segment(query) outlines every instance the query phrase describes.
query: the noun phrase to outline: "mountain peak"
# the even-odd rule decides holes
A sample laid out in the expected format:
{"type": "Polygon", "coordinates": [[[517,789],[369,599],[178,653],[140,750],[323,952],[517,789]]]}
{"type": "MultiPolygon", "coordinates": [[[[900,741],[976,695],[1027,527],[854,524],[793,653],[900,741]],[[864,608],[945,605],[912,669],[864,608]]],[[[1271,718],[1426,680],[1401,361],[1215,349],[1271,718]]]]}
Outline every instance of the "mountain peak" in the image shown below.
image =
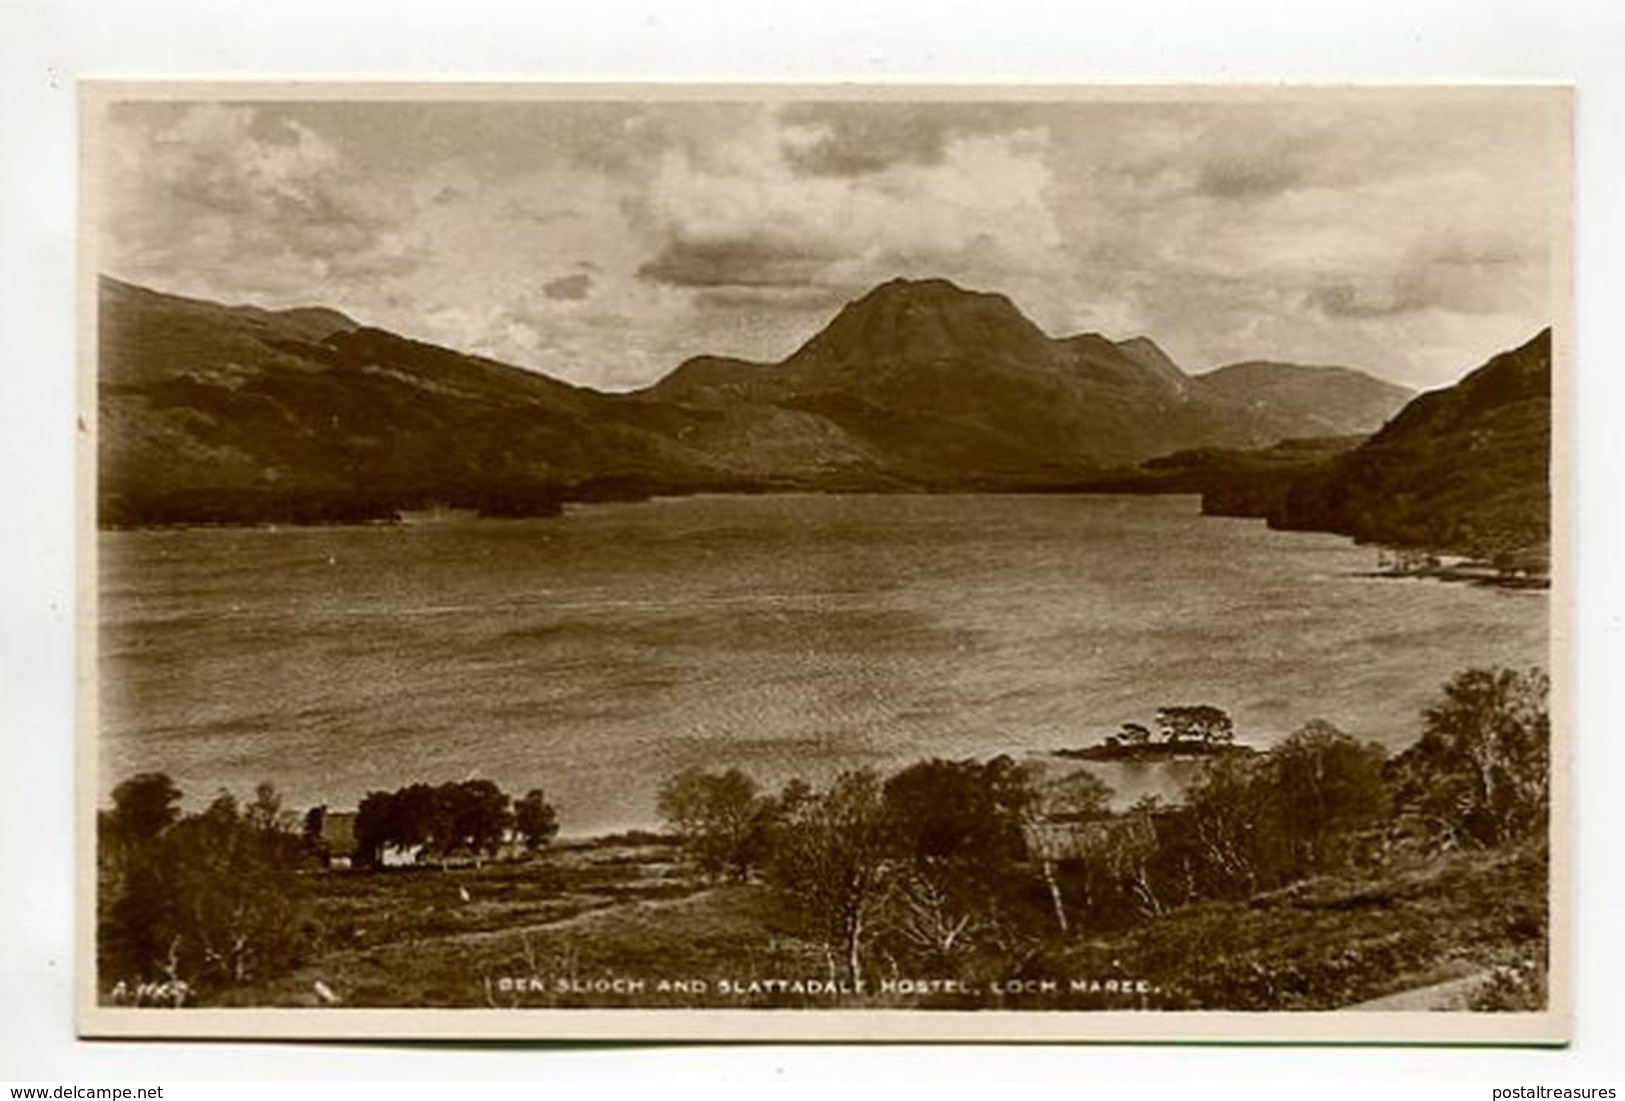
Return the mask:
{"type": "Polygon", "coordinates": [[[1114,343],[1117,351],[1143,368],[1150,377],[1182,398],[1188,396],[1190,389],[1190,378],[1162,348],[1148,336],[1139,335],[1114,343]]]}
{"type": "Polygon", "coordinates": [[[1115,343],[1120,351],[1144,365],[1154,368],[1162,372],[1174,372],[1185,378],[1185,374],[1163,348],[1147,335],[1138,335],[1115,343]]]}
{"type": "Polygon", "coordinates": [[[877,285],[858,300],[862,301],[879,297],[900,296],[919,298],[948,298],[956,296],[969,296],[987,293],[970,291],[943,277],[910,278],[898,276],[877,285]]]}
{"type": "Polygon", "coordinates": [[[1031,324],[1007,295],[997,292],[968,289],[944,277],[911,278],[899,276],[876,285],[864,294],[848,303],[848,308],[882,309],[891,308],[954,310],[984,309],[1002,311],[1031,324]]]}
{"type": "Polygon", "coordinates": [[[985,363],[1046,357],[1050,352],[1048,337],[1003,294],[967,290],[944,278],[909,279],[898,277],[881,284],[845,306],[829,324],[785,362],[837,365],[861,362],[915,363],[972,360],[985,363]]]}

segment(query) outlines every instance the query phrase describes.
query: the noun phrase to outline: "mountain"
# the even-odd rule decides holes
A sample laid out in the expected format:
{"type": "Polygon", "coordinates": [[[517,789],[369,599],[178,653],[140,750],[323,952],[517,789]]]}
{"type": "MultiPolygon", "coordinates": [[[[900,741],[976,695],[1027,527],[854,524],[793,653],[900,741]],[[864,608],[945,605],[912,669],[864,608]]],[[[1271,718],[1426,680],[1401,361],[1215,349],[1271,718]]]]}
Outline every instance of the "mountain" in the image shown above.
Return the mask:
{"type": "Polygon", "coordinates": [[[759,364],[723,357],[694,357],[644,392],[611,395],[362,325],[323,307],[269,311],[168,295],[104,277],[100,285],[99,489],[103,521],[110,524],[377,519],[436,503],[505,514],[546,513],[566,500],[698,491],[1022,489],[1064,486],[1167,451],[1207,447],[1255,447],[1349,423],[1366,432],[1381,421],[1373,412],[1343,409],[1344,391],[1330,386],[1324,408],[1281,367],[1270,387],[1221,389],[1187,375],[1148,337],[1116,342],[1097,334],[1050,339],[1002,295],[969,292],[942,280],[892,281],[847,304],[826,326],[782,362],[759,364]]]}
{"type": "Polygon", "coordinates": [[[1306,366],[1267,361],[1249,361],[1230,365],[1196,376],[1196,382],[1210,396],[1247,405],[1263,419],[1292,425],[1302,435],[1337,436],[1368,433],[1399,409],[1413,395],[1413,391],[1348,368],[1324,366],[1306,366]]]}
{"type": "Polygon", "coordinates": [[[1218,492],[1204,504],[1210,511],[1265,515],[1274,527],[1337,532],[1368,542],[1449,551],[1516,562],[1538,561],[1544,555],[1550,528],[1551,330],[1547,328],[1518,348],[1497,355],[1452,386],[1419,395],[1358,448],[1316,465],[1283,484],[1257,484],[1218,492]]]}
{"type": "Polygon", "coordinates": [[[1338,374],[1323,406],[1308,399],[1314,380],[1293,389],[1292,368],[1284,365],[1271,376],[1269,393],[1254,393],[1242,378],[1211,385],[1187,375],[1152,341],[1142,336],[1118,343],[1093,332],[1055,340],[1045,334],[1002,295],[964,290],[945,280],[896,279],[847,304],[827,326],[782,361],[771,365],[712,357],[694,358],[641,394],[652,400],[709,408],[778,407],[818,414],[902,477],[929,484],[973,475],[989,480],[1079,476],[1187,447],[1262,447],[1282,437],[1372,431],[1409,396],[1403,389],[1366,379],[1389,397],[1375,409],[1363,390],[1358,410],[1341,407],[1351,371],[1338,374]]]}
{"type": "Polygon", "coordinates": [[[556,511],[557,487],[586,485],[587,494],[614,480],[665,471],[674,461],[666,436],[681,432],[681,412],[618,400],[523,370],[362,327],[336,312],[316,309],[269,311],[180,298],[103,278],[99,298],[99,493],[103,522],[372,519],[435,502],[479,507],[492,512],[556,511]]]}

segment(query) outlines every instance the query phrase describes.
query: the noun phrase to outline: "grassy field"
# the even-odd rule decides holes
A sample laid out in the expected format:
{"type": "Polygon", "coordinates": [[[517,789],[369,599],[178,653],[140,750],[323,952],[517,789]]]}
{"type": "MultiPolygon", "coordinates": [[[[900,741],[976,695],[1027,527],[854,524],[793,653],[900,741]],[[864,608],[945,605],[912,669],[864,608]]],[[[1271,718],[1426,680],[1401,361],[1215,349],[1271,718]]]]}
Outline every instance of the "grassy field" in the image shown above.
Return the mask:
{"type": "MultiPolygon", "coordinates": [[[[813,960],[809,946],[784,935],[773,898],[759,886],[716,887],[695,876],[669,842],[562,844],[527,862],[490,864],[482,868],[312,874],[312,922],[320,937],[307,965],[268,984],[239,988],[220,1000],[227,1005],[319,1005],[314,983],[321,981],[348,1006],[487,1006],[690,1005],[695,983],[736,975],[825,974],[821,953],[813,960]],[[623,992],[603,987],[618,979],[623,992]],[[656,989],[663,980],[673,985],[669,992],[656,989]]],[[[765,1004],[766,1000],[729,997],[716,1004],[765,1004]]]]}
{"type": "Polygon", "coordinates": [[[1406,858],[1371,874],[1350,873],[1313,879],[1239,903],[1211,903],[1179,909],[1120,938],[1062,950],[1046,960],[1046,966],[1081,967],[1105,957],[1119,960],[1125,969],[1151,976],[1161,990],[1160,1005],[1167,1009],[1320,1010],[1349,1006],[1406,990],[1472,977],[1490,980],[1481,1009],[1530,1009],[1543,1002],[1547,911],[1547,853],[1543,846],[1406,858]]]}
{"type": "Polygon", "coordinates": [[[1402,858],[1375,871],[1318,878],[1242,902],[1184,906],[1126,933],[1095,936],[1085,927],[1062,939],[1038,940],[1010,957],[968,959],[952,975],[967,979],[967,991],[880,987],[881,982],[924,982],[951,974],[911,975],[880,959],[872,960],[868,991],[858,996],[826,986],[834,975],[822,946],[798,935],[796,923],[764,885],[711,885],[692,873],[671,843],[643,840],[563,844],[528,862],[459,869],[311,874],[313,949],[305,965],[271,983],[234,989],[215,1004],[317,1006],[319,980],[347,1006],[475,1007],[492,1006],[833,1006],[960,1008],[1321,1010],[1346,1006],[1439,983],[1474,992],[1474,1008],[1537,1008],[1544,997],[1546,852],[1537,847],[1402,858]]]}

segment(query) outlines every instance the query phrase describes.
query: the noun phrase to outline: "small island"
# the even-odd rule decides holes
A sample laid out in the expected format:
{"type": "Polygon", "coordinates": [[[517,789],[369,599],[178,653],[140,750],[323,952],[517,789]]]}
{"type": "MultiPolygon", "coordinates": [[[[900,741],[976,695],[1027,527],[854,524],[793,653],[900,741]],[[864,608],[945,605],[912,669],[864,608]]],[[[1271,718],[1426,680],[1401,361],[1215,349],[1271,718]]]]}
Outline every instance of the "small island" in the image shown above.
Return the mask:
{"type": "Polygon", "coordinates": [[[1069,759],[1095,761],[1146,762],[1227,756],[1250,756],[1256,752],[1249,746],[1236,744],[1234,722],[1226,712],[1211,704],[1172,705],[1159,708],[1156,715],[1157,732],[1138,722],[1127,722],[1115,733],[1092,745],[1056,750],[1054,755],[1069,759]]]}

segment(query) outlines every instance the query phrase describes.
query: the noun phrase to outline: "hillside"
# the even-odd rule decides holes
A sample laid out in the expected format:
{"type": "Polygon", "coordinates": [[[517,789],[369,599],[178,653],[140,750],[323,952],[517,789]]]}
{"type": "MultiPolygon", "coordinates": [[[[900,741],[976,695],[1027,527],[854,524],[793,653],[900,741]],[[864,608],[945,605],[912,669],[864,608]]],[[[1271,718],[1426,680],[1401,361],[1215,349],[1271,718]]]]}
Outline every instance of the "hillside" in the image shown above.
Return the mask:
{"type": "Polygon", "coordinates": [[[1116,342],[1095,334],[1050,339],[1004,296],[965,291],[943,280],[891,281],[848,304],[818,333],[777,365],[697,356],[642,393],[612,395],[360,325],[340,312],[318,307],[276,311],[178,297],[105,278],[100,283],[99,492],[104,525],[389,520],[399,511],[438,502],[503,515],[546,515],[565,501],[716,490],[991,490],[1072,487],[1114,468],[1180,449],[1266,446],[1285,436],[1316,434],[1328,423],[1376,427],[1376,406],[1352,402],[1344,374],[1325,386],[1284,366],[1256,394],[1241,382],[1219,387],[1187,375],[1148,337],[1116,342]]]}
{"type": "MultiPolygon", "coordinates": [[[[319,1007],[318,980],[339,994],[345,1005],[367,1007],[569,1006],[1007,1009],[1145,1009],[1291,1011],[1343,1009],[1454,979],[1479,1000],[1493,993],[1493,976],[1510,973],[1535,949],[1530,932],[1545,926],[1545,859],[1539,851],[1469,851],[1330,875],[1250,899],[1174,907],[1152,923],[1041,944],[1019,976],[1133,975],[1145,978],[1157,994],[1143,1002],[1089,993],[1056,997],[922,992],[841,998],[790,993],[722,993],[713,979],[726,976],[748,992],[751,981],[828,975],[827,957],[763,883],[719,886],[702,881],[670,839],[653,837],[556,845],[532,863],[414,874],[310,876],[312,920],[329,934],[296,970],[218,994],[208,1005],[319,1007]],[[593,989],[494,991],[487,980],[512,973],[517,959],[570,967],[583,976],[634,975],[647,980],[635,995],[593,989]],[[693,992],[662,993],[661,980],[712,978],[693,992]],[[448,906],[459,885],[477,902],[448,906]]],[[[949,975],[969,968],[962,954],[951,959],[949,975]]]]}
{"type": "Polygon", "coordinates": [[[398,509],[437,501],[511,513],[555,511],[558,489],[666,469],[672,411],[619,401],[526,371],[358,326],[341,315],[321,310],[270,312],[163,295],[104,278],[100,298],[100,502],[105,524],[170,521],[345,520],[388,518],[398,509]]]}
{"type": "Polygon", "coordinates": [[[1532,562],[1543,558],[1549,537],[1551,401],[1551,332],[1548,328],[1520,347],[1496,356],[1452,386],[1418,396],[1364,444],[1288,480],[1236,486],[1211,494],[1205,505],[1210,511],[1266,516],[1273,527],[1348,534],[1362,541],[1532,562]]]}

